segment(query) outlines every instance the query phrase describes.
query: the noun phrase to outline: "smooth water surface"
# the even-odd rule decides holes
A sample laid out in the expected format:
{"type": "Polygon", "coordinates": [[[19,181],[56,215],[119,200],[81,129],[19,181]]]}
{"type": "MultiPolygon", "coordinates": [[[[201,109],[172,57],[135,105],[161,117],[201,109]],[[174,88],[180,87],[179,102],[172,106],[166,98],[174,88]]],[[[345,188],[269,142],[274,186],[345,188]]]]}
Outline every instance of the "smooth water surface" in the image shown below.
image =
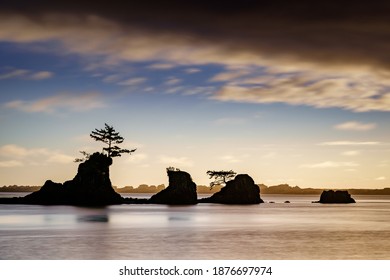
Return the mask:
{"type": "Polygon", "coordinates": [[[280,195],[261,195],[267,203],[247,206],[234,205],[202,204],[190,206],[142,205],[121,205],[102,208],[88,208],[64,206],[0,205],[0,259],[390,259],[390,196],[355,196],[357,204],[331,205],[314,204],[310,201],[318,200],[318,196],[280,195]],[[288,199],[291,203],[282,203],[288,199]]]}

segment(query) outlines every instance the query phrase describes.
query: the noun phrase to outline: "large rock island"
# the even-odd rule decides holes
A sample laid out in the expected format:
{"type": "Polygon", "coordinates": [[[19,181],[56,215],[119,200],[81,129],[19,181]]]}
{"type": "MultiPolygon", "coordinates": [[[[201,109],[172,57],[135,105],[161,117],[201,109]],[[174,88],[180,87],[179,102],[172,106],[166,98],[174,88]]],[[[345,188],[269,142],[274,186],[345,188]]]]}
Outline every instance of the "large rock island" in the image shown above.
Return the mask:
{"type": "Polygon", "coordinates": [[[153,196],[149,199],[124,198],[113,189],[109,176],[109,167],[112,163],[112,158],[104,154],[98,152],[89,156],[87,160],[79,164],[77,175],[71,180],[61,183],[56,183],[48,179],[43,186],[38,190],[24,197],[4,198],[0,198],[0,204],[25,204],[50,205],[102,206],[120,204],[156,204],[179,205],[191,205],[199,203],[246,204],[255,204],[264,203],[260,196],[260,191],[259,186],[255,184],[252,178],[246,174],[237,175],[234,180],[228,181],[225,186],[221,190],[210,197],[198,200],[197,196],[196,185],[193,181],[189,173],[175,169],[167,169],[169,180],[169,186],[153,196]]]}
{"type": "Polygon", "coordinates": [[[167,169],[167,173],[169,178],[169,186],[158,193],[152,196],[149,201],[151,203],[159,204],[180,205],[197,204],[197,198],[196,185],[193,181],[189,173],[183,171],[167,169]]]}
{"type": "Polygon", "coordinates": [[[351,196],[348,191],[343,191],[337,190],[339,191],[328,190],[330,191],[323,191],[318,202],[318,203],[331,204],[353,203],[355,203],[355,201],[351,196]]]}
{"type": "Polygon", "coordinates": [[[233,204],[257,204],[265,202],[260,198],[260,190],[259,186],[255,184],[253,179],[249,175],[245,174],[240,174],[235,177],[235,179],[227,182],[225,187],[224,187],[218,192],[214,194],[210,197],[199,200],[199,202],[204,203],[210,203],[233,204]]]}
{"type": "Polygon", "coordinates": [[[112,163],[112,158],[109,157],[101,153],[94,153],[84,162],[80,163],[77,174],[73,179],[62,184],[53,182],[51,180],[47,180],[41,189],[24,197],[10,199],[4,200],[5,199],[0,200],[1,203],[28,204],[55,205],[74,205],[93,206],[119,204],[123,203],[123,199],[113,188],[109,176],[109,167],[112,163]]]}

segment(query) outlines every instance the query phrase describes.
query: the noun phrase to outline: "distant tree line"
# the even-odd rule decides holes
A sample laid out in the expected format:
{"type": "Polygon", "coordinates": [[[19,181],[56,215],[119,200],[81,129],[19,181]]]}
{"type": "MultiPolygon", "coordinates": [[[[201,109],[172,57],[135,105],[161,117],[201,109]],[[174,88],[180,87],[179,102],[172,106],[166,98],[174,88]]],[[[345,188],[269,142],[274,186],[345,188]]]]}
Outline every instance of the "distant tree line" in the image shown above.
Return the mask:
{"type": "MultiPolygon", "coordinates": [[[[268,186],[261,184],[259,184],[261,194],[301,194],[314,195],[321,194],[324,189],[310,188],[301,188],[297,186],[293,187],[286,184],[279,185],[275,186],[268,186]]],[[[153,185],[149,186],[145,184],[143,184],[138,187],[127,186],[122,188],[114,187],[117,192],[122,193],[155,193],[165,188],[165,185],[162,184],[157,186],[153,185]]],[[[390,195],[390,188],[386,188],[382,189],[346,189],[350,194],[355,195],[390,195]]],[[[39,190],[42,186],[23,186],[12,185],[0,187],[0,192],[31,192],[39,190]]],[[[196,187],[198,193],[213,193],[218,191],[224,186],[220,185],[215,185],[211,191],[209,186],[200,185],[196,187]]]]}

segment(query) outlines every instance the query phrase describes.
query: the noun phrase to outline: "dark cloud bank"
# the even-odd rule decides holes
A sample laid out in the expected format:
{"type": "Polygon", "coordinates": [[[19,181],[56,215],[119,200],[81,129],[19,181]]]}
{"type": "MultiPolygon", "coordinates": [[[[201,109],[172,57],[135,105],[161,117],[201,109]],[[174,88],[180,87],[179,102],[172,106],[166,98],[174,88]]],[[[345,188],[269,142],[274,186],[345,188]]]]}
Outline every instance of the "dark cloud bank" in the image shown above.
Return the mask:
{"type": "Polygon", "coordinates": [[[73,2],[30,1],[2,1],[0,12],[0,41],[18,43],[59,42],[55,51],[60,55],[70,53],[95,59],[97,65],[115,65],[128,62],[165,63],[170,66],[220,64],[225,70],[204,83],[219,82],[219,88],[212,93],[209,98],[230,102],[261,103],[283,103],[321,108],[337,107],[357,112],[390,111],[390,1],[371,1],[364,3],[349,1],[187,1],[131,1],[124,4],[117,1],[73,2]]]}
{"type": "Polygon", "coordinates": [[[2,14],[16,13],[25,15],[39,21],[45,14],[52,13],[79,15],[95,15],[117,23],[124,27],[134,27],[148,31],[173,33],[177,35],[190,37],[195,42],[203,42],[223,45],[225,49],[265,54],[270,57],[282,56],[293,60],[299,59],[322,64],[345,65],[367,65],[388,70],[390,69],[390,1],[368,1],[360,3],[356,1],[169,1],[131,1],[124,4],[117,1],[80,1],[73,3],[66,1],[2,1],[2,14]]]}

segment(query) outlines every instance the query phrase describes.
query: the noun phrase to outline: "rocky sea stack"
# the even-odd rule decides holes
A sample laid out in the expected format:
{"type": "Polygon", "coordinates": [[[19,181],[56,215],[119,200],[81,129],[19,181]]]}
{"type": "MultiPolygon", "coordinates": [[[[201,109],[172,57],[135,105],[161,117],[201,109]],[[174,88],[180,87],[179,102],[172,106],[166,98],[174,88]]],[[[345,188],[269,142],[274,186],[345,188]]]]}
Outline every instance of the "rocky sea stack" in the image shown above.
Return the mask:
{"type": "Polygon", "coordinates": [[[183,205],[189,205],[197,203],[197,199],[196,184],[192,180],[191,176],[187,172],[176,170],[168,170],[167,171],[169,179],[169,185],[167,188],[152,196],[148,202],[158,204],[183,205]]]}
{"type": "Polygon", "coordinates": [[[336,191],[330,190],[328,191],[323,191],[318,202],[319,203],[329,204],[334,203],[355,203],[355,201],[351,196],[348,191],[336,191]]]}
{"type": "Polygon", "coordinates": [[[73,180],[67,181],[63,184],[59,183],[55,183],[49,180],[45,182],[41,189],[28,195],[22,199],[22,203],[31,204],[58,205],[83,205],[87,206],[119,204],[123,202],[123,198],[113,189],[109,176],[109,167],[112,163],[112,158],[109,157],[101,153],[94,153],[84,162],[79,165],[77,174],[73,180]]]}
{"type": "Polygon", "coordinates": [[[260,190],[259,186],[255,184],[253,179],[249,175],[245,174],[240,174],[235,177],[235,179],[227,182],[225,187],[224,187],[218,192],[208,198],[202,199],[198,202],[209,203],[234,204],[257,204],[265,202],[260,198],[260,190]]]}

